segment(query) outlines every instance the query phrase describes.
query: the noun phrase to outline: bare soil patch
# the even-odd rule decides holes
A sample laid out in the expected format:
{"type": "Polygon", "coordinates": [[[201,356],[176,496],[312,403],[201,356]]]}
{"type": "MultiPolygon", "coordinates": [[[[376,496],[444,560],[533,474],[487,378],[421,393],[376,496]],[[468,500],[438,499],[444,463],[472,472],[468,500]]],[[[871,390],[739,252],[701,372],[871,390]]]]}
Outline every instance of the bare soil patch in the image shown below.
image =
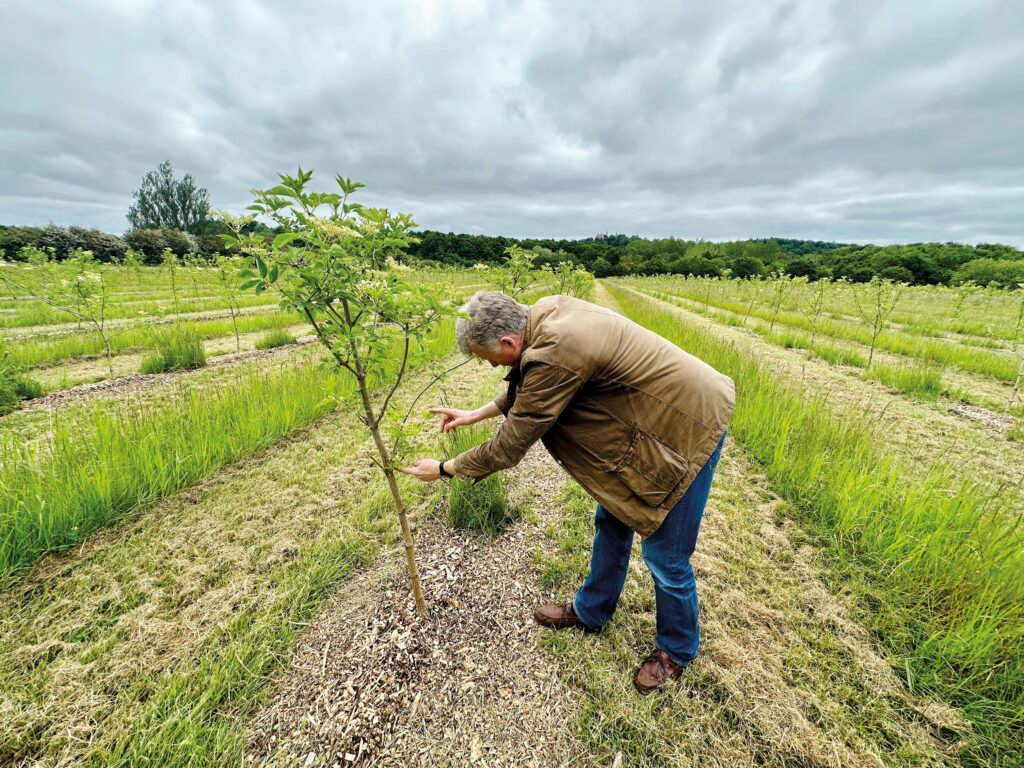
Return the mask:
{"type": "Polygon", "coordinates": [[[949,408],[949,413],[964,420],[977,422],[989,427],[1003,435],[1009,430],[1013,422],[1012,418],[1006,414],[1001,414],[982,407],[961,403],[956,403],[949,408]]]}

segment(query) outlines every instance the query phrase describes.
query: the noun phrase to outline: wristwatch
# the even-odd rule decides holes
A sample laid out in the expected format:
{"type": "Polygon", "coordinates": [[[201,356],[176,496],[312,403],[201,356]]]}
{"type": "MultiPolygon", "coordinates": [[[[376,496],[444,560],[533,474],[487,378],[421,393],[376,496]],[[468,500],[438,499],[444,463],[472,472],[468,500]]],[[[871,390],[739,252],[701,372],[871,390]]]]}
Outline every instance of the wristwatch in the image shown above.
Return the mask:
{"type": "Polygon", "coordinates": [[[453,475],[445,470],[444,466],[445,462],[441,461],[439,465],[439,475],[444,478],[449,478],[449,479],[453,478],[453,475]]]}

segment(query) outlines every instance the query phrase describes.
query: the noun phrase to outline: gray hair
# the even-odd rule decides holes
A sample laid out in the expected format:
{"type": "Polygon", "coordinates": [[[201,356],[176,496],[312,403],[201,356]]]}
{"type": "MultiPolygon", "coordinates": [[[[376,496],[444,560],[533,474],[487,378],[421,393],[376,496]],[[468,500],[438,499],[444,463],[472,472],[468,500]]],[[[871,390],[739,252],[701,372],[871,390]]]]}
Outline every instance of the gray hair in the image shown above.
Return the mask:
{"type": "Polygon", "coordinates": [[[459,349],[465,354],[472,354],[472,348],[492,350],[498,347],[498,341],[502,335],[524,333],[527,327],[529,315],[529,307],[499,291],[478,291],[461,308],[471,319],[460,318],[456,320],[456,338],[459,349]]]}

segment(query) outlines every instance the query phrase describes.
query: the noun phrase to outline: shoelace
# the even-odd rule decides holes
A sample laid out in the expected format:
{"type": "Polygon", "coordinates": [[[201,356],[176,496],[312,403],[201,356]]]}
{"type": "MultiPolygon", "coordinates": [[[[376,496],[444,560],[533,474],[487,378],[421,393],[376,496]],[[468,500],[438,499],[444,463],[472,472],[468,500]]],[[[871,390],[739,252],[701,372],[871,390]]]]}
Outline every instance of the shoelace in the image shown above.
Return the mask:
{"type": "Polygon", "coordinates": [[[648,655],[644,662],[645,666],[649,661],[656,661],[657,663],[662,677],[666,677],[668,674],[668,668],[659,650],[656,650],[648,655]]]}

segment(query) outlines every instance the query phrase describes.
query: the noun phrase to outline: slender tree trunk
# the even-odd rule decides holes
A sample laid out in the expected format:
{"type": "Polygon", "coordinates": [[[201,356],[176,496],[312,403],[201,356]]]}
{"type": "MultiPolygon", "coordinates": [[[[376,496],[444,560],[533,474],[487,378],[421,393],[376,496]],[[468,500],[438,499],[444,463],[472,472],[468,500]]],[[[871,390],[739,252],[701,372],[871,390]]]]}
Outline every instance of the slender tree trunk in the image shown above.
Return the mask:
{"type": "Polygon", "coordinates": [[[114,374],[112,362],[112,352],[110,342],[105,333],[102,337],[108,364],[108,370],[110,378],[114,378],[114,374]]]}
{"type": "Polygon", "coordinates": [[[234,334],[236,338],[236,352],[240,352],[240,337],[237,322],[237,314],[236,309],[233,304],[230,305],[232,322],[233,324],[234,334]]]}
{"type": "Polygon", "coordinates": [[[1021,350],[1020,355],[1020,362],[1015,381],[1007,406],[1007,412],[1010,412],[1020,392],[1022,379],[1024,379],[1024,350],[1021,350]]]}
{"type": "Polygon", "coordinates": [[[393,499],[399,520],[406,557],[408,570],[417,612],[422,617],[427,617],[427,607],[422,593],[415,556],[414,543],[404,503],[393,471],[390,466],[390,454],[379,430],[379,425],[374,419],[372,405],[364,378],[358,377],[359,385],[365,411],[368,417],[369,425],[393,499]]]}

